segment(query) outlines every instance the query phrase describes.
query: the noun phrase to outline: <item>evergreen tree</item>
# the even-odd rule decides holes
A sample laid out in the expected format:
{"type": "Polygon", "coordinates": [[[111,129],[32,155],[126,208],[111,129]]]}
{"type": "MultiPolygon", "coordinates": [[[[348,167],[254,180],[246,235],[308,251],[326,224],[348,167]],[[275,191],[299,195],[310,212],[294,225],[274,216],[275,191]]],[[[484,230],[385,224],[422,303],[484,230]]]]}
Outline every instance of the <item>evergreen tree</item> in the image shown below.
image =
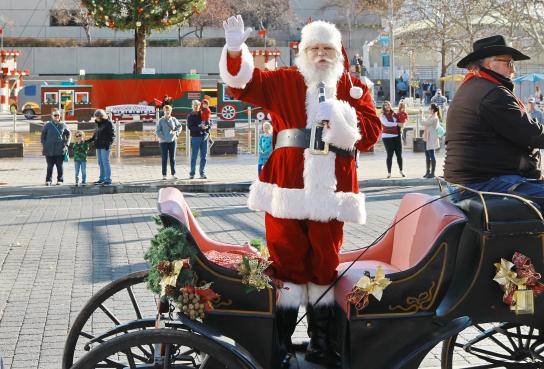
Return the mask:
{"type": "Polygon", "coordinates": [[[124,30],[134,30],[135,34],[135,54],[134,73],[141,73],[145,65],[145,61],[146,39],[150,34],[152,30],[161,30],[170,28],[184,22],[192,15],[202,10],[205,5],[205,0],[82,0],[82,4],[86,7],[90,15],[94,18],[97,27],[107,27],[111,29],[124,30]]]}

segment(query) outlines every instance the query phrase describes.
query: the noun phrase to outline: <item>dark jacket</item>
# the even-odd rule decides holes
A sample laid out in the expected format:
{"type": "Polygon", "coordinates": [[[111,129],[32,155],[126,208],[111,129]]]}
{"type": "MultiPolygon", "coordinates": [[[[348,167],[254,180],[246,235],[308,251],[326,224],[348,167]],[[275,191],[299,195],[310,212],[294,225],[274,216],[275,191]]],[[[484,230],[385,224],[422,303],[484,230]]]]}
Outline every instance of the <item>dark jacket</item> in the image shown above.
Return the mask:
{"type": "Polygon", "coordinates": [[[209,130],[209,125],[208,123],[204,129],[203,130],[200,126],[201,122],[202,124],[200,112],[195,112],[193,111],[188,115],[187,120],[188,129],[190,130],[190,136],[193,137],[204,137],[208,134],[209,130]]]}
{"type": "Polygon", "coordinates": [[[56,124],[51,121],[46,123],[42,130],[41,135],[41,143],[43,148],[42,153],[46,156],[59,156],[64,154],[65,149],[68,145],[70,140],[70,132],[67,127],[64,123],[60,123],[56,124]]]}
{"type": "Polygon", "coordinates": [[[458,90],[449,108],[447,116],[446,155],[444,171],[444,177],[449,182],[460,184],[471,184],[485,181],[500,175],[519,175],[530,178],[540,178],[540,156],[537,148],[544,148],[544,127],[533,122],[525,110],[520,107],[513,93],[513,85],[511,80],[489,70],[483,70],[502,83],[497,85],[487,79],[476,77],[463,83],[458,90]]]}
{"type": "Polygon", "coordinates": [[[87,142],[94,142],[95,148],[98,149],[109,149],[114,141],[115,135],[112,123],[106,119],[97,122],[97,127],[93,135],[87,142]]]}

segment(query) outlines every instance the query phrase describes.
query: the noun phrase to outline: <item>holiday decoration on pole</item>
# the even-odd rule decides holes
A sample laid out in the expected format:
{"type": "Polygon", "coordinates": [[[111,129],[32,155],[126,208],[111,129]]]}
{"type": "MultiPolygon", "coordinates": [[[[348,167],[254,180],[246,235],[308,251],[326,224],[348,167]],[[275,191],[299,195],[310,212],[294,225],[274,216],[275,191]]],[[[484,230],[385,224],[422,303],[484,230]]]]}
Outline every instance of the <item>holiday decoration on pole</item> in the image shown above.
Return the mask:
{"type": "Polygon", "coordinates": [[[353,287],[351,292],[346,296],[347,301],[355,306],[357,311],[361,311],[368,306],[370,294],[378,301],[380,301],[386,287],[391,284],[391,280],[385,277],[382,265],[378,265],[375,272],[375,276],[373,278],[367,270],[360,279],[353,287]]]}

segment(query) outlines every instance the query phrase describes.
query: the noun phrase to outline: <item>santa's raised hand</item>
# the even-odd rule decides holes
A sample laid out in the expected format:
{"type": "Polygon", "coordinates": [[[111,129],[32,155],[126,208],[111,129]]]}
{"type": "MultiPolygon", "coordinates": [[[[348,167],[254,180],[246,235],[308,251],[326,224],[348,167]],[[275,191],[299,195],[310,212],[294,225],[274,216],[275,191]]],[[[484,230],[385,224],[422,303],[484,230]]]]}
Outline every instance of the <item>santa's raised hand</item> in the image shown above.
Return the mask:
{"type": "Polygon", "coordinates": [[[240,15],[230,17],[225,21],[223,21],[223,28],[224,26],[226,45],[228,50],[233,52],[237,52],[241,50],[243,44],[249,36],[253,29],[249,27],[246,30],[244,27],[244,21],[240,15]]]}

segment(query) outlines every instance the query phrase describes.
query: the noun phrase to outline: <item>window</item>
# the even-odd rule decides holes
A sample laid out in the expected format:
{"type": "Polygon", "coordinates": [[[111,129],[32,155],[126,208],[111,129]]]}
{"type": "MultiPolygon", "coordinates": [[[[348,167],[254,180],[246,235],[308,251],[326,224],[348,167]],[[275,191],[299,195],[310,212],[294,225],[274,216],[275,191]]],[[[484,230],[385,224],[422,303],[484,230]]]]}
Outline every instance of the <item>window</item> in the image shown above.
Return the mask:
{"type": "Polygon", "coordinates": [[[52,105],[56,105],[58,101],[58,96],[57,92],[45,92],[44,95],[44,104],[52,105]]]}
{"type": "Polygon", "coordinates": [[[87,92],[76,92],[75,95],[76,104],[89,104],[89,93],[87,92]]]}
{"type": "Polygon", "coordinates": [[[36,86],[34,85],[27,85],[29,86],[25,86],[23,90],[23,94],[28,97],[32,96],[36,96],[37,90],[36,86]]]}
{"type": "Polygon", "coordinates": [[[78,19],[78,10],[70,9],[50,9],[50,26],[81,26],[81,22],[78,19]]]}

